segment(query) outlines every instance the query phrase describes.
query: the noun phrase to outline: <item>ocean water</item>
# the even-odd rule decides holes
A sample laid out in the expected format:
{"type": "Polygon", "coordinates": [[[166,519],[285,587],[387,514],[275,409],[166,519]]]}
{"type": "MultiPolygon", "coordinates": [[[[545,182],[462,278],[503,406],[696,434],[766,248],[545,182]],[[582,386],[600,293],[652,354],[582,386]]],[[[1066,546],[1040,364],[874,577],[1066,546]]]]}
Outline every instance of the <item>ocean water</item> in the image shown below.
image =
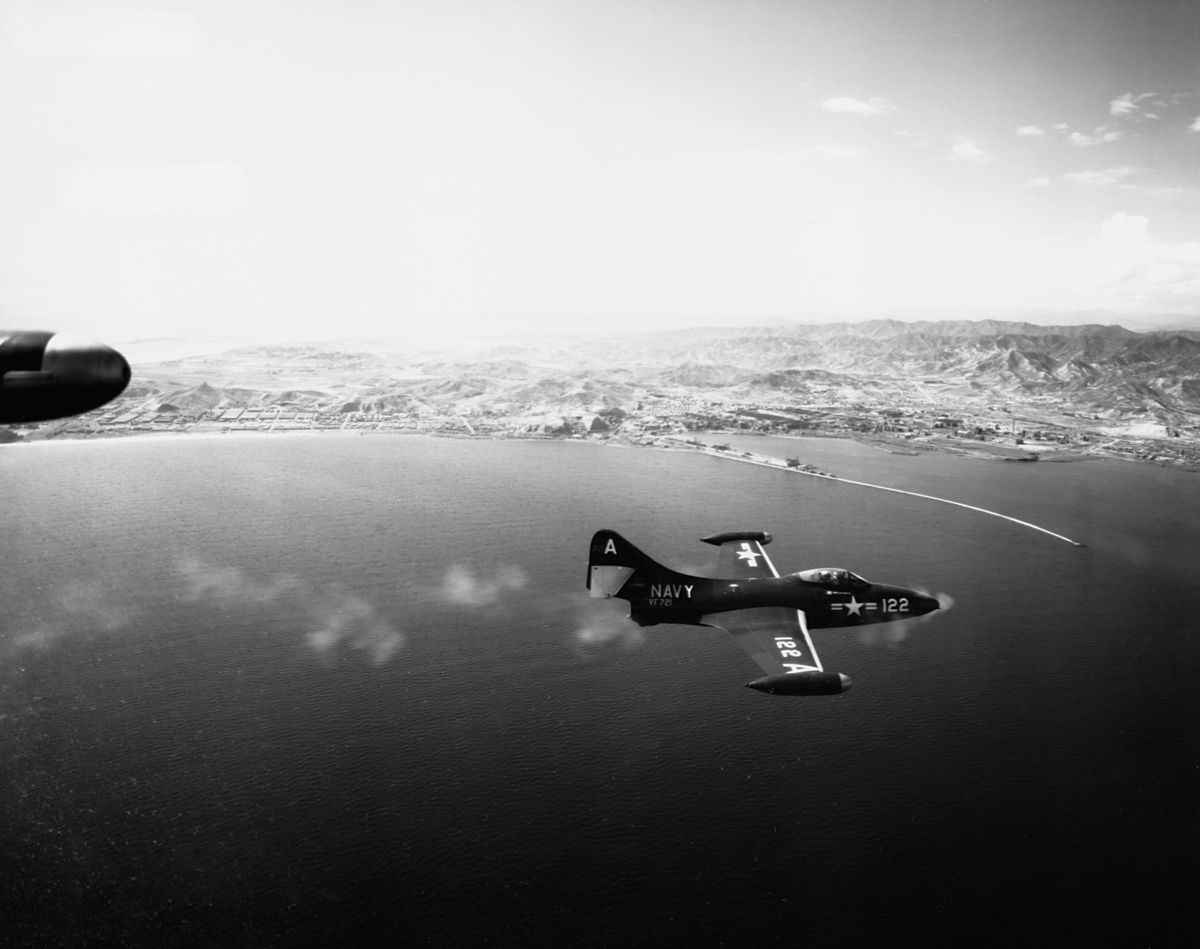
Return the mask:
{"type": "Polygon", "coordinates": [[[389,944],[547,946],[799,944],[1191,946],[1200,934],[1195,896],[1200,882],[1200,613],[1200,477],[1119,462],[1013,465],[937,456],[899,457],[843,441],[753,439],[755,450],[796,454],[836,473],[996,509],[1085,542],[1083,549],[963,508],[706,457],[571,443],[474,442],[398,436],[304,435],[159,439],[11,446],[0,453],[8,516],[0,560],[0,942],[8,946],[389,944]],[[601,526],[616,528],[660,561],[703,574],[714,554],[696,538],[719,529],[770,529],[777,567],[846,566],[870,578],[950,594],[953,608],[909,629],[814,634],[825,667],[852,675],[856,687],[839,698],[781,699],[741,688],[758,670],[719,630],[630,625],[621,603],[589,601],[584,590],[587,539],[601,526]]]}

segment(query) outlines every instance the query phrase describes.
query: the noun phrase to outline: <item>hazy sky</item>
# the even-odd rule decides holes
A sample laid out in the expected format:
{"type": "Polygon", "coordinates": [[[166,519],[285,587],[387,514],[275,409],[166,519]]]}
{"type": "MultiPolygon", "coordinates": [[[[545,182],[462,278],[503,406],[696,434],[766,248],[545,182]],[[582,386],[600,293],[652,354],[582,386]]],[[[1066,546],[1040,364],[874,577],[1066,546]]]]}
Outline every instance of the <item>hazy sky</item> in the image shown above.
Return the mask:
{"type": "Polygon", "coordinates": [[[1165,0],[350,0],[1,1],[0,2],[0,325],[84,329],[97,336],[215,331],[305,334],[401,332],[404,328],[653,327],[807,319],[860,313],[1001,315],[1031,309],[1200,314],[1200,3],[1165,0]]]}

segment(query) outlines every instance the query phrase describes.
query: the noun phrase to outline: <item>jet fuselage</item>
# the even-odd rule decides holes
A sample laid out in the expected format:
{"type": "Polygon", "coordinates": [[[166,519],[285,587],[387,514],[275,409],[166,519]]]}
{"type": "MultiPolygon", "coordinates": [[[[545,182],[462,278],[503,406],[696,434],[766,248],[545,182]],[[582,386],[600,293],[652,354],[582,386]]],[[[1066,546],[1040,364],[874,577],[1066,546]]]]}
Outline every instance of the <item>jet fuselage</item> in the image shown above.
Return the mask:
{"type": "Polygon", "coordinates": [[[863,581],[836,587],[812,582],[794,575],[736,580],[688,578],[688,582],[657,582],[634,575],[622,590],[622,596],[631,601],[631,617],[642,626],[663,623],[698,623],[705,614],[765,607],[780,607],[804,611],[809,628],[834,628],[895,621],[920,616],[940,608],[937,599],[909,589],[863,581]]]}

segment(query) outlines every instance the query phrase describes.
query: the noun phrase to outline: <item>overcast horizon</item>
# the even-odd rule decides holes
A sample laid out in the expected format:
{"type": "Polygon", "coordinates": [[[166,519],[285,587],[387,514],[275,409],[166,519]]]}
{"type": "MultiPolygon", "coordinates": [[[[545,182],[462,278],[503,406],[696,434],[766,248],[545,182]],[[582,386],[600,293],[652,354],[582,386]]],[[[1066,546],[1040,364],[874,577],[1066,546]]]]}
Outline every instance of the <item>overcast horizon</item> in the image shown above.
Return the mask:
{"type": "Polygon", "coordinates": [[[657,329],[886,317],[1090,321],[1098,310],[1134,330],[1200,316],[1200,4],[935,0],[919,4],[836,0],[652,0],[627,7],[590,0],[456,0],[342,4],[176,0],[146,5],[0,1],[0,325],[84,331],[107,339],[218,334],[288,338],[391,335],[417,327],[430,334],[657,329]]]}

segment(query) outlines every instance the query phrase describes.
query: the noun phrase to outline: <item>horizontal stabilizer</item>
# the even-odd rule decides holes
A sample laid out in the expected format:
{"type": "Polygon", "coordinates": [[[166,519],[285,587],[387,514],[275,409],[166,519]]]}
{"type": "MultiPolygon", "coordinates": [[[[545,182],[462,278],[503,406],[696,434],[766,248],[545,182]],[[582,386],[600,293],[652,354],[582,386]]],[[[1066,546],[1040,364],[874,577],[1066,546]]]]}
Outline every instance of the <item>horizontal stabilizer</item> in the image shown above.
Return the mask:
{"type": "Polygon", "coordinates": [[[628,579],[636,571],[634,567],[615,565],[591,565],[588,586],[591,598],[609,598],[617,595],[628,579]]]}

